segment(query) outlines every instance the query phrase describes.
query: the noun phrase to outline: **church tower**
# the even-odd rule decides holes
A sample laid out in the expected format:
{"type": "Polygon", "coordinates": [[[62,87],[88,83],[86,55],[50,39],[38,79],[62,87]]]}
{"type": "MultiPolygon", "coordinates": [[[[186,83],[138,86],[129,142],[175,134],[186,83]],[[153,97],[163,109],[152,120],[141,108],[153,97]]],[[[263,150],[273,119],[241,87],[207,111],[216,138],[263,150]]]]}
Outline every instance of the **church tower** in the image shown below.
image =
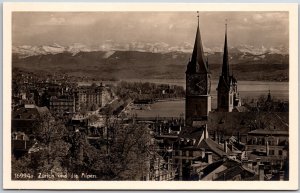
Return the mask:
{"type": "Polygon", "coordinates": [[[239,95],[237,91],[237,81],[233,76],[232,74],[230,77],[228,52],[227,37],[227,22],[225,25],[225,37],[224,50],[223,59],[222,70],[217,89],[217,110],[221,112],[232,112],[233,108],[239,106],[240,106],[240,102],[239,95]]]}
{"type": "Polygon", "coordinates": [[[186,75],[186,102],[185,107],[186,125],[192,126],[194,121],[207,121],[208,115],[211,110],[211,98],[210,94],[211,82],[211,77],[208,65],[208,61],[205,59],[204,54],[200,32],[199,23],[199,13],[198,16],[198,24],[194,46],[192,56],[187,66],[186,75]]]}

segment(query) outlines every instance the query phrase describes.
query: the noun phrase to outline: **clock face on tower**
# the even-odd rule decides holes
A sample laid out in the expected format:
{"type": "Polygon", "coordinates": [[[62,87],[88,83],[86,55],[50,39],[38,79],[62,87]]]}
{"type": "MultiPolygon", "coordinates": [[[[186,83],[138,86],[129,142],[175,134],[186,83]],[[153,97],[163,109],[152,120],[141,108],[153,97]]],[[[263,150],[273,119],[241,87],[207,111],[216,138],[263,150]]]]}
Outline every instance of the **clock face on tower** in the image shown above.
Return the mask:
{"type": "Polygon", "coordinates": [[[187,94],[194,95],[206,95],[207,93],[208,82],[207,81],[207,76],[204,74],[200,75],[198,74],[194,74],[192,75],[188,75],[187,80],[187,94]]]}

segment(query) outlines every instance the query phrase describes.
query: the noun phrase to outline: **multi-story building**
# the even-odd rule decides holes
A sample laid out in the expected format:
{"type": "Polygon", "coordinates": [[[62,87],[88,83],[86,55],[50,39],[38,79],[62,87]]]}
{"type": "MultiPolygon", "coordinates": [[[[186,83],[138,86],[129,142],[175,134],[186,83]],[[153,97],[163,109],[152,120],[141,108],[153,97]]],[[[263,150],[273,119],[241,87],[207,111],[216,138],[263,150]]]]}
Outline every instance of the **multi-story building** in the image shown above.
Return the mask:
{"type": "Polygon", "coordinates": [[[288,136],[289,136],[288,131],[278,130],[274,129],[276,130],[257,129],[257,130],[250,131],[248,134],[248,140],[246,146],[246,150],[249,154],[253,153],[259,156],[268,156],[269,158],[274,157],[278,160],[283,160],[287,158],[288,136]]]}
{"type": "Polygon", "coordinates": [[[102,85],[98,86],[96,85],[92,85],[90,86],[84,86],[78,87],[77,91],[75,91],[75,97],[76,107],[76,111],[80,110],[80,109],[82,106],[89,107],[95,104],[96,108],[105,106],[112,98],[111,92],[109,92],[108,88],[102,85]]]}
{"type": "Polygon", "coordinates": [[[75,98],[72,96],[64,96],[60,97],[52,96],[50,99],[50,103],[49,107],[51,111],[62,112],[69,112],[74,113],[75,111],[75,98]]]}

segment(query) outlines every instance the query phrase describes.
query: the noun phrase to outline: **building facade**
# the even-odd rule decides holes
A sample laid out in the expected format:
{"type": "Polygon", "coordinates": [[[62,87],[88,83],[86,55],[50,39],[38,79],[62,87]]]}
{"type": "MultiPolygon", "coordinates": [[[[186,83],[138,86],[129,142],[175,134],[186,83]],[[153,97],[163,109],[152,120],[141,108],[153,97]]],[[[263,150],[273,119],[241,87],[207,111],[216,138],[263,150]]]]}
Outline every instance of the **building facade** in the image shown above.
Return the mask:
{"type": "Polygon", "coordinates": [[[93,105],[96,109],[104,106],[113,98],[111,93],[105,86],[101,85],[100,86],[94,85],[90,85],[92,86],[85,86],[79,87],[75,93],[75,101],[76,111],[78,111],[84,106],[88,108],[92,106],[93,105]]]}
{"type": "Polygon", "coordinates": [[[75,98],[73,96],[55,97],[55,96],[50,98],[50,104],[49,108],[51,111],[62,112],[69,112],[74,113],[75,111],[75,98]]]}

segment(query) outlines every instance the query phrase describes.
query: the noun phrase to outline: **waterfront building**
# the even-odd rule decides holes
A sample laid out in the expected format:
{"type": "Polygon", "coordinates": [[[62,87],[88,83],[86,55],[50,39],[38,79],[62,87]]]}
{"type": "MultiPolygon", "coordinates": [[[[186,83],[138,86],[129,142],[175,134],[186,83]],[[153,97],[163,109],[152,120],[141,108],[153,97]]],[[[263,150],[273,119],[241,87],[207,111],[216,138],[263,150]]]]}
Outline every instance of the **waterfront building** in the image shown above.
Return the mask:
{"type": "Polygon", "coordinates": [[[96,109],[95,110],[106,105],[107,103],[111,101],[113,97],[111,91],[110,93],[109,89],[102,85],[98,86],[96,85],[93,85],[89,86],[79,86],[75,92],[75,101],[76,111],[78,111],[84,106],[88,108],[94,105],[96,109]]]}

